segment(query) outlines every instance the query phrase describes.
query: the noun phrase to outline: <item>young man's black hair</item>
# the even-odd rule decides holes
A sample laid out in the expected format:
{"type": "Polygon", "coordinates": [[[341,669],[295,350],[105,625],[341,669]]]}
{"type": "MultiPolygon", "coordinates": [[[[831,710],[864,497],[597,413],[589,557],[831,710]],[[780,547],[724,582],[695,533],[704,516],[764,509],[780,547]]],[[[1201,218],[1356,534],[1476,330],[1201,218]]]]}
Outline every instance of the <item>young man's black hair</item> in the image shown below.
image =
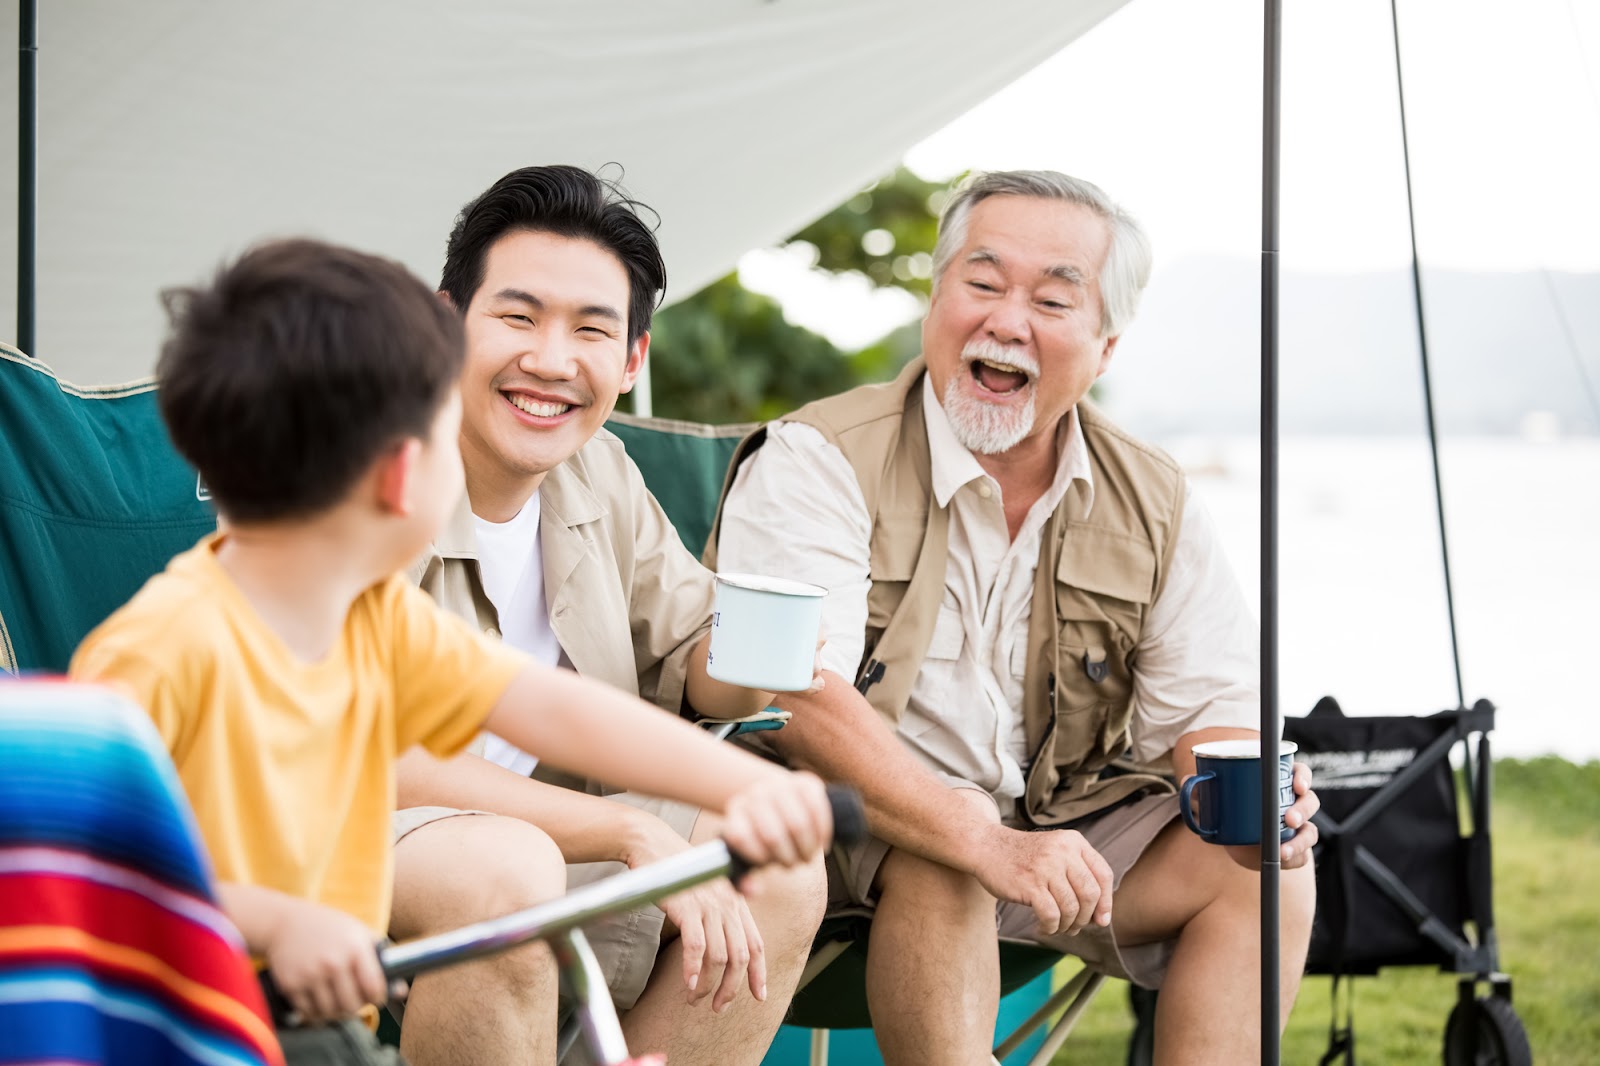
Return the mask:
{"type": "Polygon", "coordinates": [[[385,448],[406,437],[425,438],[459,375],[464,349],[460,320],[399,263],[316,241],[299,239],[264,243],[221,269],[208,286],[171,291],[164,297],[174,325],[158,363],[160,409],[177,449],[199,470],[222,513],[234,522],[265,522],[311,516],[337,503],[385,448]]]}
{"type": "Polygon", "coordinates": [[[568,165],[524,167],[506,175],[460,210],[447,242],[446,261],[439,287],[463,314],[483,279],[489,249],[500,237],[515,231],[534,231],[593,241],[615,255],[629,276],[630,294],[627,338],[630,346],[647,330],[666,284],[665,265],[653,232],[637,214],[642,205],[626,196],[614,185],[581,168],[568,165]]]}

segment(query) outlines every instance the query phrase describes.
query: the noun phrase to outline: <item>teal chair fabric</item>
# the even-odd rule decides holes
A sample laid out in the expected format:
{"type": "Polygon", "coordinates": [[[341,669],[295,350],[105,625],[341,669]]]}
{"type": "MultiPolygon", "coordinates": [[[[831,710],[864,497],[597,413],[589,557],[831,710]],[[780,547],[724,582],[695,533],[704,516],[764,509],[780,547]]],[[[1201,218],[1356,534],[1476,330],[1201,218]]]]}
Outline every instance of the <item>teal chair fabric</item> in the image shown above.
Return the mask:
{"type": "Polygon", "coordinates": [[[63,671],[77,643],[174,555],[216,528],[213,512],[198,491],[196,474],[171,447],[156,408],[153,381],[84,389],[62,381],[45,365],[0,344],[0,666],[11,671],[63,671]]]}
{"type": "Polygon", "coordinates": [[[614,412],[606,427],[620,438],[688,549],[698,557],[706,546],[726,472],[738,443],[757,426],[753,422],[715,426],[676,420],[646,418],[614,412]]]}

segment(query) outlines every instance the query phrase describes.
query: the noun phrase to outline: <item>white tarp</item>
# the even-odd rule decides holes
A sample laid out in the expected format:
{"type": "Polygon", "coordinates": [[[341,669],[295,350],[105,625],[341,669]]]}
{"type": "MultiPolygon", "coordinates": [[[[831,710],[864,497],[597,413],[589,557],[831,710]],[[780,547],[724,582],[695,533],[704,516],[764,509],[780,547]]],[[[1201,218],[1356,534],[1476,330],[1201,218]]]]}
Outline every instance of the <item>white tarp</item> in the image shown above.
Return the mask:
{"type": "MultiPolygon", "coordinates": [[[[37,353],[69,380],[104,383],[149,373],[163,328],[158,289],[198,279],[226,256],[265,236],[309,233],[395,256],[430,282],[437,281],[445,235],[459,206],[504,172],[529,163],[623,164],[627,189],[660,212],[673,299],[728,271],[742,252],[783,237],[891,167],[908,147],[1073,41],[1127,0],[988,0],[980,6],[954,0],[422,0],[331,2],[324,0],[43,0],[39,5],[41,125],[37,353]]],[[[15,166],[0,165],[0,249],[15,247],[15,166]]],[[[15,257],[0,255],[0,337],[14,335],[15,257]]],[[[0,141],[15,145],[15,95],[6,94],[0,141]]],[[[16,85],[15,50],[4,47],[3,84],[16,85]]],[[[17,0],[3,0],[0,21],[17,26],[17,0]]],[[[1094,107],[1097,85],[1062,107],[1094,107]]]]}

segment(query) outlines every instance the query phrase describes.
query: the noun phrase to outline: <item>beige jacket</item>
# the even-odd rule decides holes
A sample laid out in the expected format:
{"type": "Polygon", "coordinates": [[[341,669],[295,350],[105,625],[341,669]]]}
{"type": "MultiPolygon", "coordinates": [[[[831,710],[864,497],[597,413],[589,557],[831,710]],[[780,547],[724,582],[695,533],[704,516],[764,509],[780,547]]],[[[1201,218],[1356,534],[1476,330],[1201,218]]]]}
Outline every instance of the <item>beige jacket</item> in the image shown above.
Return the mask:
{"type": "MultiPolygon", "coordinates": [[[[575,455],[551,471],[541,485],[540,534],[548,610],[553,631],[577,672],[638,696],[676,714],[682,711],[689,652],[709,630],[715,579],[685,547],[616,436],[603,429],[575,455]]],[[[465,496],[430,550],[412,569],[411,577],[440,604],[493,636],[499,636],[497,612],[482,588],[471,508],[465,496]]],[[[591,791],[587,785],[541,766],[534,776],[591,791]]]]}

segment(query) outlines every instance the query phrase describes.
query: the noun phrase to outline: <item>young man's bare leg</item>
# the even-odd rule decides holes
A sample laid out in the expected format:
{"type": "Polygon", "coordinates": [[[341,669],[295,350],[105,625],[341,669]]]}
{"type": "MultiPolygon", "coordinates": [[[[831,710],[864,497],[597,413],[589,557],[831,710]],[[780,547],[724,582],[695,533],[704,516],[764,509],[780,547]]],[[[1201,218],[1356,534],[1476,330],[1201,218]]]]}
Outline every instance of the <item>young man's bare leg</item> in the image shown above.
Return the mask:
{"type": "MultiPolygon", "coordinates": [[[[824,911],[826,894],[825,874],[820,860],[808,866],[792,870],[767,870],[755,875],[755,887],[746,899],[761,935],[765,950],[767,994],[765,1002],[755,1000],[741,972],[739,995],[720,1013],[713,1013],[710,996],[692,1004],[687,1001],[683,973],[683,946],[672,929],[664,931],[664,944],[643,994],[622,1020],[630,1049],[636,1053],[655,1050],[666,1054],[668,1062],[716,1063],[720,1066],[756,1066],[762,1059],[787,1012],[824,911]]],[[[700,813],[690,843],[702,843],[717,837],[722,821],[712,814],[700,813]]]]}
{"type": "MultiPolygon", "coordinates": [[[[989,1061],[999,997],[999,965],[995,899],[974,879],[949,867],[892,849],[878,872],[879,902],[872,921],[867,968],[867,992],[875,1036],[888,1066],[966,1066],[989,1061]]],[[[967,788],[957,792],[999,821],[991,799],[985,794],[967,788]]]]}
{"type": "MultiPolygon", "coordinates": [[[[542,831],[519,819],[484,815],[463,815],[429,823],[409,833],[396,845],[396,890],[390,933],[397,939],[414,938],[511,912],[560,896],[565,891],[565,864],[557,847],[542,831]]],[[[553,959],[541,942],[461,965],[444,968],[416,978],[405,1008],[400,1049],[411,1066],[482,1066],[487,1063],[554,1064],[555,1058],[557,983],[553,959]]]]}
{"type": "MultiPolygon", "coordinates": [[[[1259,1056],[1260,946],[1259,874],[1236,863],[1225,849],[1203,843],[1177,822],[1167,827],[1125,877],[1117,893],[1113,927],[1122,943],[1141,943],[1178,937],[1161,991],[1155,1029],[1155,1061],[1158,1065],[1180,1063],[1201,1065],[1252,1061],[1259,1056]]],[[[1280,891],[1280,1030],[1293,1004],[1304,968],[1315,903],[1315,880],[1309,865],[1283,872],[1280,891]]]]}

